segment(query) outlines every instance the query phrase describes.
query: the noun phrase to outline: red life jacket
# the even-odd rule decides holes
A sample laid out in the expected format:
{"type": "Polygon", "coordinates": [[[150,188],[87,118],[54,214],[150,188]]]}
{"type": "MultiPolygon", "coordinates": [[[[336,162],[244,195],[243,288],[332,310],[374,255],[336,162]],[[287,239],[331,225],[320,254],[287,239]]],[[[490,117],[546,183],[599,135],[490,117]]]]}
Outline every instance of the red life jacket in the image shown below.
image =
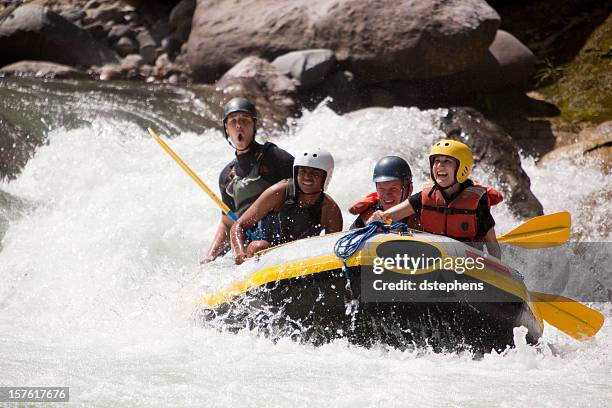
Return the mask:
{"type": "MultiPolygon", "coordinates": [[[[365,224],[370,217],[376,210],[381,209],[379,205],[379,198],[376,191],[367,195],[349,208],[349,212],[354,215],[359,215],[364,224],[365,224]]],[[[422,230],[417,216],[415,215],[399,221],[407,224],[410,229],[422,230]]]]}
{"type": "Polygon", "coordinates": [[[446,203],[441,191],[437,188],[432,192],[432,187],[426,188],[421,193],[422,210],[420,219],[423,231],[446,236],[462,241],[481,241],[484,237],[477,236],[477,210],[478,204],[483,195],[486,195],[489,208],[503,200],[503,195],[493,188],[477,184],[473,184],[460,192],[450,203],[446,203]]]}

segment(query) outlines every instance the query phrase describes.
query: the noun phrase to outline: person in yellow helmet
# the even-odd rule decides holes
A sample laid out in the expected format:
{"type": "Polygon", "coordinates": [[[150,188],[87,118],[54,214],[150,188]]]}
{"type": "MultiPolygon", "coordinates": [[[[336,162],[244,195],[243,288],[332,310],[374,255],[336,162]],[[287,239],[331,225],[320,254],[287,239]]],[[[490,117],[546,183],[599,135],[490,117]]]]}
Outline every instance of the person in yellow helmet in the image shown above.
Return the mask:
{"type": "Polygon", "coordinates": [[[426,188],[420,192],[412,195],[408,199],[386,211],[376,211],[369,220],[385,221],[389,219],[396,220],[415,214],[419,217],[423,231],[441,235],[445,235],[481,248],[483,242],[491,255],[501,258],[501,250],[497,241],[494,227],[495,222],[490,212],[490,207],[502,201],[502,195],[492,188],[477,184],[468,178],[473,164],[473,154],[469,147],[463,143],[453,140],[441,140],[434,145],[429,153],[430,176],[434,185],[426,188]]]}

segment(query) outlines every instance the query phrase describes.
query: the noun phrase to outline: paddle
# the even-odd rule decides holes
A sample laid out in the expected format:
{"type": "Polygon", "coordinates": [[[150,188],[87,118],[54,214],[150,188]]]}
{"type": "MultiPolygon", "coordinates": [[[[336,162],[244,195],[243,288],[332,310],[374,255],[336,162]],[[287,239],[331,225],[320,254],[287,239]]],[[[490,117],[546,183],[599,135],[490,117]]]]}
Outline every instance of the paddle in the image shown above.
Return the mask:
{"type": "Polygon", "coordinates": [[[542,316],[548,323],[576,339],[581,340],[592,337],[599,331],[603,324],[604,320],[604,316],[600,313],[580,303],[568,298],[558,295],[554,295],[536,292],[530,292],[530,296],[536,305],[542,316]]]}
{"type": "MultiPolygon", "coordinates": [[[[238,217],[209,187],[202,181],[176,153],[172,150],[168,144],[164,142],[158,134],[150,128],[147,129],[150,134],[158,143],[183,169],[209,196],[233,222],[237,221],[238,217]]],[[[251,240],[255,240],[256,238],[251,230],[245,230],[251,240]]]]}
{"type": "Polygon", "coordinates": [[[551,214],[535,217],[518,226],[509,232],[497,238],[498,242],[502,243],[506,243],[523,248],[532,249],[543,248],[561,245],[567,241],[569,237],[571,224],[571,217],[569,212],[560,212],[551,214]]]}

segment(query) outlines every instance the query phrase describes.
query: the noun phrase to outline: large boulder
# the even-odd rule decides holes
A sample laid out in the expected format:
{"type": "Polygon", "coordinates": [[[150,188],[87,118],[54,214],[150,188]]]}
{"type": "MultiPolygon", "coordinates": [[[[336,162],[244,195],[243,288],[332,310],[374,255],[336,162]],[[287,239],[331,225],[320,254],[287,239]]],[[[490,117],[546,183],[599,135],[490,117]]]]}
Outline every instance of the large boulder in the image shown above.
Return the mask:
{"type": "Polygon", "coordinates": [[[109,48],[102,43],[96,40],[86,31],[73,24],[58,14],[44,7],[32,4],[27,4],[17,8],[0,23],[0,66],[23,60],[40,60],[60,63],[79,67],[100,66],[106,63],[119,61],[117,55],[109,48]]]}
{"type": "Polygon", "coordinates": [[[255,55],[268,59],[296,50],[322,48],[333,50],[340,63],[364,81],[374,83],[398,79],[428,78],[460,72],[482,60],[495,35],[501,20],[496,12],[482,0],[399,0],[385,3],[384,7],[367,0],[338,1],[334,0],[199,0],[193,19],[193,26],[188,42],[188,57],[195,79],[211,83],[225,71],[246,56],[255,55]],[[247,25],[243,18],[249,16],[247,25]]]}
{"type": "Polygon", "coordinates": [[[474,94],[505,89],[516,89],[521,90],[531,77],[535,67],[535,56],[528,48],[512,35],[502,30],[498,30],[494,40],[487,51],[479,62],[466,70],[448,75],[412,80],[392,81],[384,86],[396,96],[402,105],[433,105],[446,104],[474,94]]]}
{"type": "Polygon", "coordinates": [[[38,61],[21,61],[16,63],[0,68],[0,76],[31,76],[45,78],[87,78],[88,74],[85,72],[66,65],[54,63],[38,61]]]}
{"type": "Polygon", "coordinates": [[[521,166],[520,157],[511,137],[498,126],[488,120],[479,112],[473,108],[463,107],[454,107],[449,109],[447,114],[441,121],[441,129],[449,138],[461,141],[467,144],[473,150],[475,162],[494,173],[501,184],[504,188],[503,195],[510,205],[511,209],[520,217],[529,218],[543,214],[543,209],[541,204],[530,189],[530,179],[521,166]]]}

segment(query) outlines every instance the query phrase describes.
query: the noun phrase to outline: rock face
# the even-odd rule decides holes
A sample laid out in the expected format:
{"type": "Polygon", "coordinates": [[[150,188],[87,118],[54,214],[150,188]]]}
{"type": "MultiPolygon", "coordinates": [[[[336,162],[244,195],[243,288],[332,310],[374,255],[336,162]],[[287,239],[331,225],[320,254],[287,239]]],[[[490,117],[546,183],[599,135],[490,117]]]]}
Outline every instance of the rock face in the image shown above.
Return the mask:
{"type": "Polygon", "coordinates": [[[0,69],[0,76],[30,76],[48,78],[86,78],[88,77],[87,73],[65,65],[53,63],[37,61],[22,61],[5,66],[0,69]]]}
{"type": "Polygon", "coordinates": [[[490,168],[497,176],[501,184],[508,187],[503,191],[504,199],[508,201],[512,210],[519,216],[528,218],[543,214],[543,209],[541,204],[530,189],[530,179],[522,168],[518,152],[510,136],[496,125],[484,118],[482,114],[473,108],[459,107],[449,108],[447,116],[441,120],[441,128],[449,138],[461,141],[467,144],[473,150],[475,162],[490,168]]]}
{"type": "Polygon", "coordinates": [[[293,50],[323,48],[333,50],[339,62],[363,81],[374,83],[392,80],[435,77],[462,71],[482,60],[496,33],[500,20],[496,12],[481,0],[400,0],[387,2],[381,7],[367,0],[338,1],[334,0],[200,0],[197,5],[193,20],[193,26],[188,42],[188,59],[195,79],[211,83],[225,71],[246,56],[256,55],[270,60],[293,50]],[[247,25],[244,20],[244,15],[249,16],[247,25]]]}
{"type": "Polygon", "coordinates": [[[17,176],[29,159],[37,146],[41,144],[42,141],[30,135],[24,130],[8,121],[0,111],[0,179],[11,179],[17,176]]]}
{"type": "Polygon", "coordinates": [[[109,48],[96,40],[86,31],[78,27],[56,13],[38,5],[26,4],[16,9],[0,23],[0,66],[23,60],[39,60],[55,62],[79,67],[100,66],[106,63],[119,61],[117,55],[109,48]]]}

